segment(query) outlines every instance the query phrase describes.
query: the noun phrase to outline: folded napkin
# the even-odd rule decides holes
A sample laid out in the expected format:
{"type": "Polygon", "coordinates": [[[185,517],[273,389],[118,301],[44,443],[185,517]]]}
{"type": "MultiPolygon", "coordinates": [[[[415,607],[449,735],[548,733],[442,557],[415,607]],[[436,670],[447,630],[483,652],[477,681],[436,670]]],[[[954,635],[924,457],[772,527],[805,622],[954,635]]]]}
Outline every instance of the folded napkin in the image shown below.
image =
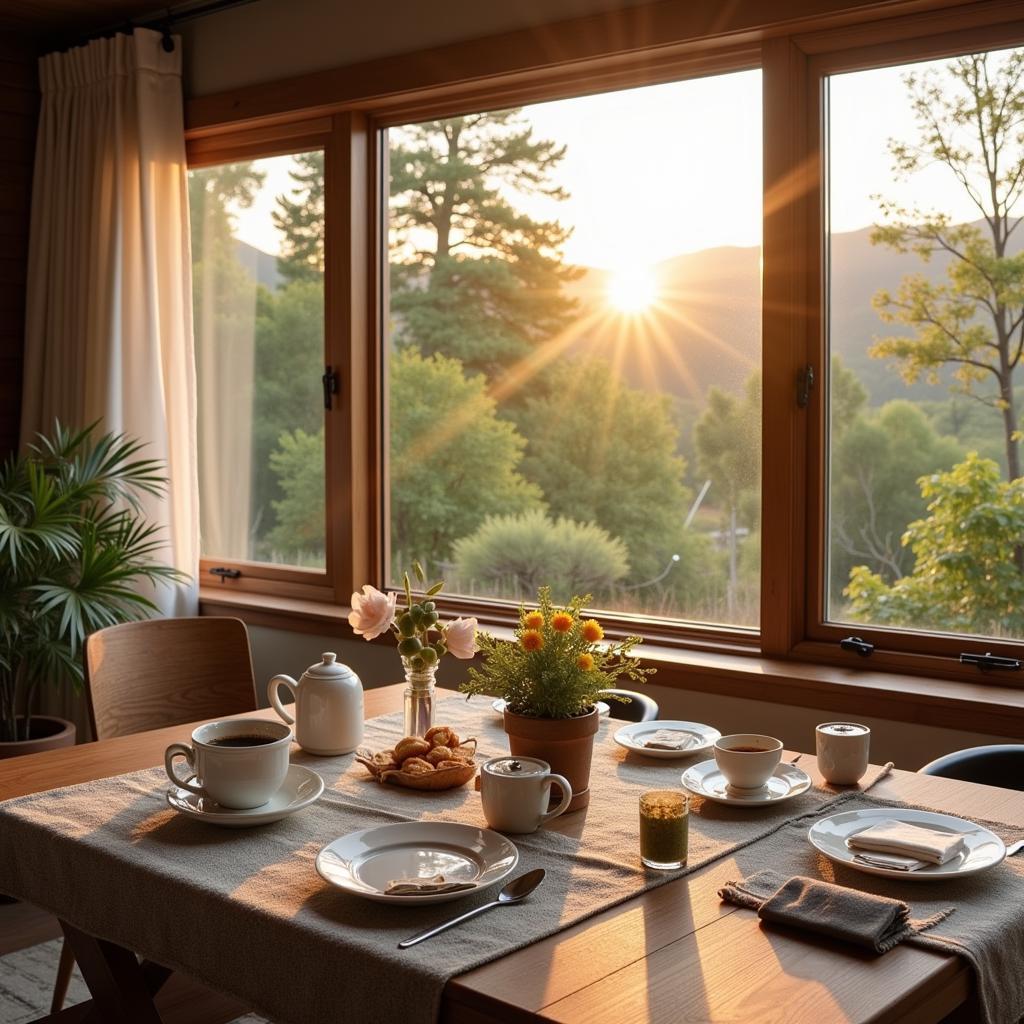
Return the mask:
{"type": "Polygon", "coordinates": [[[643,746],[652,749],[675,750],[683,750],[696,744],[696,737],[689,733],[678,730],[666,729],[659,729],[644,740],[643,746]]]}
{"type": "Polygon", "coordinates": [[[446,881],[443,873],[432,877],[424,878],[401,879],[389,881],[385,891],[385,895],[417,895],[447,893],[472,889],[476,887],[475,883],[446,881]]]}
{"type": "Polygon", "coordinates": [[[895,820],[887,820],[848,837],[847,846],[854,850],[857,859],[873,865],[908,871],[914,871],[926,866],[943,864],[954,858],[965,849],[964,836],[895,820]]]}
{"type": "Polygon", "coordinates": [[[909,921],[909,907],[901,901],[850,889],[827,882],[796,876],[786,880],[775,871],[763,870],[740,882],[728,882],[718,895],[725,901],[757,911],[762,920],[814,932],[852,943],[879,953],[885,952],[913,933],[936,922],[917,923],[909,921]]]}

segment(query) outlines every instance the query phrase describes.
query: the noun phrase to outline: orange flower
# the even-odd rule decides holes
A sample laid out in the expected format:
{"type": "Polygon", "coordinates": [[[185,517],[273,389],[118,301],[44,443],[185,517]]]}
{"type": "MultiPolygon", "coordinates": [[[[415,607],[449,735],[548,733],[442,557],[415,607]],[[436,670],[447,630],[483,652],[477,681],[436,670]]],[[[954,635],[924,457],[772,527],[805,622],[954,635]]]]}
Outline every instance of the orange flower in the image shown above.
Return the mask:
{"type": "Polygon", "coordinates": [[[537,630],[543,626],[544,622],[544,618],[542,613],[538,611],[532,611],[527,614],[524,619],[524,624],[528,629],[537,630]]]}
{"type": "Polygon", "coordinates": [[[590,671],[594,666],[594,657],[589,653],[581,653],[576,660],[577,667],[584,671],[590,671]]]}
{"type": "Polygon", "coordinates": [[[565,611],[561,611],[554,614],[551,621],[552,628],[557,632],[566,633],[572,628],[574,620],[572,615],[565,611]]]}
{"type": "Polygon", "coordinates": [[[599,623],[593,619],[589,619],[582,623],[581,629],[583,637],[589,642],[595,642],[603,639],[604,635],[603,629],[599,623]]]}
{"type": "Polygon", "coordinates": [[[528,651],[538,651],[544,646],[544,640],[542,634],[536,630],[531,629],[523,632],[520,642],[523,648],[528,651]]]}

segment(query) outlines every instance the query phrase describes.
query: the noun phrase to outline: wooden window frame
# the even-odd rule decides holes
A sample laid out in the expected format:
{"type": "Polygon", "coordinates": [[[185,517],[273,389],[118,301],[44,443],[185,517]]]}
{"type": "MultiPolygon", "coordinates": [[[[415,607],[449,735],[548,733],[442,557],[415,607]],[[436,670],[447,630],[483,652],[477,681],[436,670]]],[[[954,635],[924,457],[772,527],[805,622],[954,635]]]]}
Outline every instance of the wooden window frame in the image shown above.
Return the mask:
{"type": "MultiPolygon", "coordinates": [[[[692,649],[830,666],[1021,688],[1014,675],[985,674],[957,663],[955,655],[966,650],[1024,653],[1024,644],[839,625],[824,621],[824,521],[825,387],[819,382],[806,409],[796,408],[796,376],[803,366],[826,369],[821,278],[821,76],[827,72],[915,61],[1024,41],[1024,0],[775,0],[770,5],[739,5],[710,18],[700,5],[654,4],[549,26],[541,47],[537,33],[523,31],[192,100],[187,109],[189,160],[206,163],[293,151],[311,124],[328,141],[326,309],[325,338],[331,361],[342,367],[342,415],[328,420],[328,568],[313,580],[304,570],[242,565],[242,578],[209,588],[210,600],[227,602],[233,589],[256,599],[347,604],[349,594],[367,581],[383,585],[388,543],[382,330],[386,303],[382,236],[386,163],[380,129],[417,120],[761,67],[764,116],[762,591],[759,631],[615,615],[615,632],[639,631],[665,649],[692,649]],[[877,645],[870,660],[840,650],[838,640],[854,631],[877,645]]],[[[449,596],[443,609],[500,625],[513,621],[510,603],[449,596]]]]}

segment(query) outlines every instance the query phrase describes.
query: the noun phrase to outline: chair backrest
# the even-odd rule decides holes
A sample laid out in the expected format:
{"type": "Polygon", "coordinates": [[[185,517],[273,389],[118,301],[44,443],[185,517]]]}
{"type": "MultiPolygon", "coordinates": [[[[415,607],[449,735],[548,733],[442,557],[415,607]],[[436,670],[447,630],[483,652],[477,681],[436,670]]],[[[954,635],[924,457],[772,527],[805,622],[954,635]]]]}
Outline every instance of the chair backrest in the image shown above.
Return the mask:
{"type": "Polygon", "coordinates": [[[633,722],[643,722],[655,720],[659,717],[660,710],[657,702],[647,695],[634,691],[614,688],[602,691],[603,694],[616,695],[629,698],[629,702],[614,700],[607,701],[610,708],[610,717],[615,719],[633,722]]]}
{"type": "Polygon", "coordinates": [[[997,744],[963,749],[946,755],[931,762],[920,769],[920,773],[989,785],[1020,791],[1024,791],[1024,744],[997,744]]]}
{"type": "Polygon", "coordinates": [[[96,739],[104,739],[199,720],[255,710],[257,705],[253,670],[246,626],[239,619],[211,617],[156,619],[122,624],[97,631],[87,638],[85,649],[85,673],[90,719],[96,739]]]}

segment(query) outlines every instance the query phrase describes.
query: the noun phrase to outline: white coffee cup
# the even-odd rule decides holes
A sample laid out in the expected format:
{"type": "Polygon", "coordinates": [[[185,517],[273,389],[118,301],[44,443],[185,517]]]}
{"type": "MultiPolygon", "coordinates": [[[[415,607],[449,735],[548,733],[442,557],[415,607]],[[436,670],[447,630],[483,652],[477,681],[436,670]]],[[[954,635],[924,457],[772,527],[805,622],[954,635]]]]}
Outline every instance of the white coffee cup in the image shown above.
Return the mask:
{"type": "Polygon", "coordinates": [[[282,786],[288,771],[292,734],[288,726],[280,722],[253,718],[218,721],[205,724],[192,731],[192,745],[174,742],[165,750],[165,769],[172,782],[183,789],[212,800],[223,807],[235,809],[250,809],[266,803],[282,786]],[[172,764],[179,756],[184,757],[192,773],[188,780],[177,777],[172,764]]]}
{"type": "Polygon", "coordinates": [[[759,734],[732,734],[720,738],[714,745],[714,755],[718,766],[730,786],[739,789],[755,789],[764,786],[781,760],[783,745],[781,741],[773,737],[759,734]]]}
{"type": "Polygon", "coordinates": [[[570,784],[563,776],[551,773],[550,765],[543,760],[527,757],[500,757],[484,762],[481,771],[481,795],[485,819],[491,828],[501,832],[523,834],[535,832],[542,824],[560,815],[568,808],[573,796],[570,784]],[[552,810],[548,810],[552,785],[558,784],[562,796],[559,805],[552,810]]]}
{"type": "Polygon", "coordinates": [[[851,785],[857,783],[866,774],[869,763],[870,729],[862,724],[847,722],[829,722],[816,726],[816,751],[818,768],[825,780],[833,785],[851,785]]]}

